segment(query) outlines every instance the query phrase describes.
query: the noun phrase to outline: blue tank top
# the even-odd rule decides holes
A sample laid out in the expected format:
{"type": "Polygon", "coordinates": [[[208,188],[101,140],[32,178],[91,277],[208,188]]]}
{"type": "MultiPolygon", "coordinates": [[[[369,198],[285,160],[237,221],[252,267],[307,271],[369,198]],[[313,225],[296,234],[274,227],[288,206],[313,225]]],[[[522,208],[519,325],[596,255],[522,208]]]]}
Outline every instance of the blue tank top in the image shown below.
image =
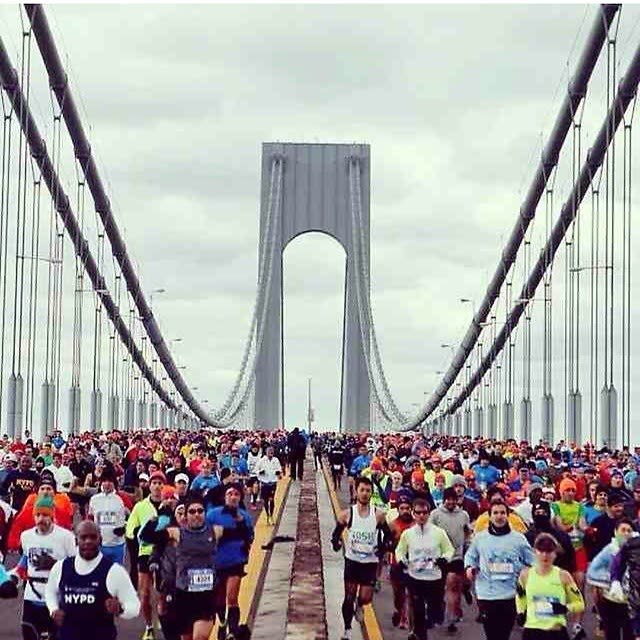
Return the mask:
{"type": "Polygon", "coordinates": [[[110,597],[106,585],[107,575],[113,563],[110,559],[104,556],[95,569],[87,575],[78,574],[75,569],[73,557],[67,558],[63,561],[59,588],[61,600],[61,608],[65,613],[64,621],[58,636],[59,640],[85,640],[90,636],[92,640],[115,640],[117,633],[113,616],[105,610],[105,600],[110,597]]]}

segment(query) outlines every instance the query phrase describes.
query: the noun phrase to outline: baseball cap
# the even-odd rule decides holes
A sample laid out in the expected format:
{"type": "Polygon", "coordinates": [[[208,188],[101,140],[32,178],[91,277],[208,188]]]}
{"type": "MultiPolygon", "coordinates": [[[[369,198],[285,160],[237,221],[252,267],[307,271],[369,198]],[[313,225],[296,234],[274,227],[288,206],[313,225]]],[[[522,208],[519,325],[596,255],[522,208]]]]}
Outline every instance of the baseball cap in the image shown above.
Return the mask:
{"type": "Polygon", "coordinates": [[[148,474],[143,472],[144,473],[140,473],[138,477],[138,480],[143,480],[149,482],[149,476],[148,474]]]}
{"type": "Polygon", "coordinates": [[[165,484],[166,482],[166,478],[164,474],[160,471],[155,471],[150,475],[149,479],[149,483],[155,480],[159,480],[165,484]]]}
{"type": "Polygon", "coordinates": [[[175,476],[175,483],[182,482],[186,482],[184,483],[189,484],[189,477],[184,473],[180,473],[175,476]]]}

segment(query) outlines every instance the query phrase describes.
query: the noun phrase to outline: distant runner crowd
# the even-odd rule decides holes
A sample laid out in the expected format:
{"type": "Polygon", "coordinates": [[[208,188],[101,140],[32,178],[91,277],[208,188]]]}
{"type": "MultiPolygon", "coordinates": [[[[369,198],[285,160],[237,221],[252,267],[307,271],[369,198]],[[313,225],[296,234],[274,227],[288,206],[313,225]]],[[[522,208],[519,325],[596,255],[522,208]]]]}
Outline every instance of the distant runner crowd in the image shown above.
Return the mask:
{"type": "Polygon", "coordinates": [[[0,598],[23,598],[21,627],[24,640],[85,640],[114,640],[117,636],[116,618],[144,618],[143,640],[209,640],[216,622],[218,640],[249,638],[239,606],[240,589],[254,540],[256,519],[261,513],[268,526],[276,524],[275,498],[279,480],[287,474],[293,481],[303,478],[305,457],[311,456],[319,473],[324,469],[345,508],[338,513],[330,544],[344,556],[343,639],[351,639],[353,619],[360,622],[383,582],[390,582],[393,600],[392,624],[408,633],[410,640],[426,640],[429,629],[440,626],[454,636],[464,613],[483,625],[487,640],[508,640],[516,624],[522,626],[525,640],[566,640],[586,637],[583,621],[586,600],[597,615],[599,636],[611,640],[640,640],[640,449],[615,451],[561,442],[555,446],[431,435],[309,434],[299,431],[164,431],[88,433],[66,438],[58,431],[41,442],[0,440],[0,552],[0,598]]]}

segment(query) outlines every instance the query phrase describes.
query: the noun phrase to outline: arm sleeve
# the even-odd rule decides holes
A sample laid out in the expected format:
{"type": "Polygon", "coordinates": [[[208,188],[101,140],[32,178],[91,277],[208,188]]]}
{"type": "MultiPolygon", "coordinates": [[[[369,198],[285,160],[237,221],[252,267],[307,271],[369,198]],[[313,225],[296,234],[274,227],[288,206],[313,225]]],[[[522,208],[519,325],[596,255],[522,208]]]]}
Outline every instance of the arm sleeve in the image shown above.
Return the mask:
{"type": "Polygon", "coordinates": [[[612,559],[610,571],[611,579],[613,581],[617,581],[621,582],[623,576],[626,569],[626,561],[623,550],[614,555],[612,559]]]}
{"type": "Polygon", "coordinates": [[[466,553],[464,559],[464,564],[465,568],[473,567],[474,568],[479,568],[479,558],[476,543],[476,538],[471,543],[471,544],[466,553]]]}
{"type": "Polygon", "coordinates": [[[50,614],[59,609],[59,583],[61,575],[62,565],[62,561],[58,561],[52,568],[47,582],[45,586],[45,601],[50,614]]]}
{"type": "Polygon", "coordinates": [[[447,561],[451,561],[455,552],[455,550],[448,536],[444,530],[440,529],[440,549],[441,557],[444,557],[447,561]]]}
{"type": "Polygon", "coordinates": [[[401,535],[395,550],[395,557],[398,562],[402,562],[406,564],[408,559],[408,547],[406,531],[401,535]]]}
{"type": "Polygon", "coordinates": [[[572,576],[567,573],[569,581],[565,586],[565,590],[567,601],[567,608],[570,613],[575,614],[582,613],[585,609],[585,605],[583,597],[572,576]]]}
{"type": "Polygon", "coordinates": [[[138,596],[124,567],[118,564],[113,564],[107,575],[106,583],[107,591],[114,597],[118,599],[123,609],[121,616],[124,619],[130,619],[135,617],[139,614],[140,608],[140,602],[138,596]]]}
{"type": "Polygon", "coordinates": [[[131,513],[126,525],[125,533],[126,537],[132,540],[135,539],[135,529],[140,526],[139,517],[138,518],[139,511],[136,505],[131,513]]]}

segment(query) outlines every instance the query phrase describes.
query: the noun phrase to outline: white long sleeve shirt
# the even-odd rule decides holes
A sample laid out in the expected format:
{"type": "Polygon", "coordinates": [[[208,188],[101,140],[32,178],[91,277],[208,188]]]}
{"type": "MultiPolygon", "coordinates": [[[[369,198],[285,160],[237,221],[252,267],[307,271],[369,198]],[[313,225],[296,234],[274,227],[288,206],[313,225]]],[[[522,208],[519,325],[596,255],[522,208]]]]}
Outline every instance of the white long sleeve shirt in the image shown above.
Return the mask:
{"type": "MultiPolygon", "coordinates": [[[[122,565],[114,563],[109,570],[106,580],[106,587],[110,596],[118,599],[123,609],[120,618],[129,619],[136,617],[140,610],[140,601],[126,570],[122,565]]],[[[62,571],[62,561],[58,561],[53,567],[46,585],[45,594],[46,604],[51,614],[61,608],[60,601],[60,582],[62,571]]],[[[81,575],[86,575],[94,571],[104,556],[100,553],[93,559],[88,561],[77,555],[74,559],[74,567],[76,572],[81,575]]]]}
{"type": "Polygon", "coordinates": [[[124,536],[116,536],[113,532],[115,528],[121,527],[125,528],[127,516],[127,511],[121,498],[114,492],[108,494],[100,492],[91,497],[88,512],[93,518],[100,530],[103,546],[119,546],[125,543],[124,536]]]}
{"type": "Polygon", "coordinates": [[[275,456],[270,459],[266,456],[264,456],[259,461],[256,468],[258,478],[262,483],[269,484],[277,483],[278,478],[278,473],[282,473],[282,468],[279,460],[275,456]]]}

